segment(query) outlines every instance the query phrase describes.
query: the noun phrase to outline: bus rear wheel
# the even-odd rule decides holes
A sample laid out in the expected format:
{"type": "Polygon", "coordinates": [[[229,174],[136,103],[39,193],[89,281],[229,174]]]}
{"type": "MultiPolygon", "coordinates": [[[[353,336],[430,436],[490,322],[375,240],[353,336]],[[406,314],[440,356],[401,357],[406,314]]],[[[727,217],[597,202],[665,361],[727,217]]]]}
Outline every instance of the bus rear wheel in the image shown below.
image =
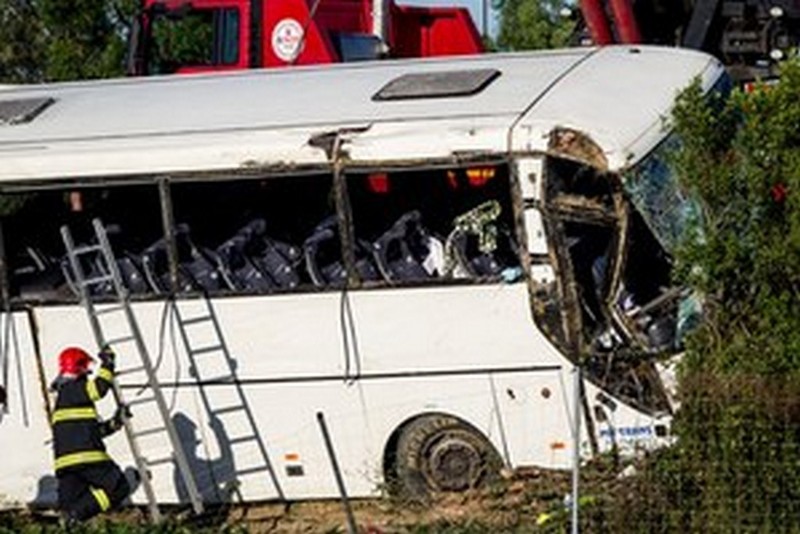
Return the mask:
{"type": "Polygon", "coordinates": [[[417,500],[425,500],[434,494],[444,492],[460,492],[481,487],[497,476],[502,463],[496,451],[481,433],[455,417],[440,415],[422,416],[411,422],[402,430],[397,442],[395,471],[397,480],[397,494],[417,500]]]}

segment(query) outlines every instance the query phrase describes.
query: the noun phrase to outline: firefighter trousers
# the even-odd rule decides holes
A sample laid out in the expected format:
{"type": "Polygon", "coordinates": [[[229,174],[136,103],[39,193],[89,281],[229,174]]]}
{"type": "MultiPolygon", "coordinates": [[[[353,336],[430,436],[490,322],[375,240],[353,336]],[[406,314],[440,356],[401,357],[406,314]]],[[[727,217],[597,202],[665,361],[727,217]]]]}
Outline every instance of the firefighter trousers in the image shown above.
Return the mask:
{"type": "Polygon", "coordinates": [[[58,492],[59,508],[68,518],[83,521],[117,506],[130,494],[131,488],[122,471],[113,461],[105,461],[67,469],[58,473],[58,492]]]}

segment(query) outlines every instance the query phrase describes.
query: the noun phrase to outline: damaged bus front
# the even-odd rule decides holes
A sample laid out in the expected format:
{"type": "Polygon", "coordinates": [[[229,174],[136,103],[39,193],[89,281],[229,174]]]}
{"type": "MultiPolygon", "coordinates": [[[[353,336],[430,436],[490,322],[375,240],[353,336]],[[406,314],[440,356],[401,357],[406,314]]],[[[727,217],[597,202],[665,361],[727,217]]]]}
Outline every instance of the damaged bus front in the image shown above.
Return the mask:
{"type": "MultiPolygon", "coordinates": [[[[675,396],[675,370],[683,349],[684,337],[701,318],[701,297],[673,281],[674,253],[681,242],[702,229],[699,206],[680,189],[677,174],[669,162],[681,143],[675,134],[667,131],[667,121],[661,121],[655,147],[631,147],[626,151],[602,148],[591,136],[571,128],[553,127],[540,157],[520,160],[519,169],[531,265],[530,289],[534,316],[542,332],[582,369],[586,382],[582,393],[593,450],[608,450],[611,446],[633,451],[644,443],[669,443],[669,420],[677,404],[675,396]],[[654,418],[655,425],[620,425],[615,422],[619,401],[654,418]],[[625,162],[614,167],[614,159],[625,162]]],[[[711,91],[725,91],[727,76],[721,72],[711,91]]]]}

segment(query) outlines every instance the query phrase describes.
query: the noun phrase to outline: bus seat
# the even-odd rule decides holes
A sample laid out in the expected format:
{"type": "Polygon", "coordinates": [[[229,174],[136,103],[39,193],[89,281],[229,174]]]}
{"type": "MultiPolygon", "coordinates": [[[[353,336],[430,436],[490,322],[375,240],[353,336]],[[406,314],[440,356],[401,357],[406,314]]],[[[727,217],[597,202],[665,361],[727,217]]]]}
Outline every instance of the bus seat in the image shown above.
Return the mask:
{"type": "Polygon", "coordinates": [[[377,281],[381,279],[374,257],[372,244],[364,240],[357,239],[355,249],[355,267],[361,281],[377,281]]]}
{"type": "Polygon", "coordinates": [[[430,246],[432,238],[421,223],[421,213],[415,210],[402,215],[373,245],[377,265],[384,279],[391,282],[429,279],[437,274],[432,262],[426,261],[435,247],[430,246]]]}
{"type": "Polygon", "coordinates": [[[299,247],[268,237],[266,233],[266,221],[258,217],[246,225],[236,233],[243,239],[243,252],[249,261],[268,279],[271,286],[284,289],[296,287],[300,282],[300,276],[298,272],[298,266],[303,260],[301,251],[299,247]]]}
{"type": "Polygon", "coordinates": [[[344,266],[341,260],[341,248],[335,231],[328,226],[328,221],[336,222],[336,218],[332,217],[320,224],[305,241],[303,246],[305,262],[313,284],[318,287],[340,287],[345,285],[347,276],[344,266]]]}
{"type": "Polygon", "coordinates": [[[122,256],[116,258],[117,267],[123,284],[127,289],[130,294],[137,294],[146,293],[150,290],[136,256],[125,251],[122,256]]]}
{"type": "Polygon", "coordinates": [[[58,294],[65,284],[65,278],[58,259],[51,257],[35,246],[28,245],[15,255],[10,263],[12,267],[10,284],[18,291],[19,295],[29,298],[47,298],[52,295],[58,294]]]}
{"type": "MultiPolygon", "coordinates": [[[[146,278],[152,290],[158,293],[167,293],[171,291],[170,279],[169,258],[166,238],[160,238],[143,251],[141,261],[146,278]]],[[[196,288],[191,276],[187,273],[182,261],[190,254],[189,249],[190,243],[188,239],[189,227],[184,224],[177,224],[174,231],[179,263],[177,273],[178,291],[190,291],[196,288]]]]}
{"type": "Polygon", "coordinates": [[[233,283],[226,275],[225,268],[222,260],[216,252],[208,248],[196,245],[192,240],[187,226],[187,231],[176,234],[176,245],[178,252],[179,267],[187,273],[192,285],[191,289],[211,291],[230,289],[234,289],[233,283]]]}
{"type": "Polygon", "coordinates": [[[496,241],[496,248],[490,252],[481,251],[479,245],[479,236],[475,234],[466,232],[456,232],[452,241],[457,267],[456,272],[462,272],[468,277],[484,277],[497,278],[503,276],[504,271],[519,266],[516,242],[507,229],[501,228],[497,230],[496,241]]]}
{"type": "MultiPolygon", "coordinates": [[[[316,287],[343,287],[347,280],[347,273],[341,257],[341,247],[338,230],[338,222],[335,215],[328,217],[318,224],[310,236],[305,241],[303,247],[305,262],[312,281],[316,287]]],[[[371,244],[363,240],[357,239],[355,247],[355,266],[361,281],[374,281],[380,279],[380,275],[375,265],[371,244]]]]}
{"type": "Polygon", "coordinates": [[[264,247],[260,254],[251,256],[254,262],[258,266],[271,277],[277,287],[282,288],[292,288],[297,286],[300,282],[300,277],[297,268],[302,261],[302,255],[300,249],[295,246],[268,238],[264,238],[264,247]]]}
{"type": "MultiPolygon", "coordinates": [[[[130,294],[139,294],[148,292],[149,288],[146,280],[139,260],[137,256],[129,251],[124,249],[119,242],[122,231],[119,225],[115,224],[110,224],[106,226],[106,233],[110,243],[120,275],[121,281],[130,294]]],[[[114,288],[108,287],[109,292],[114,288]]]]}
{"type": "Polygon", "coordinates": [[[248,245],[248,235],[239,232],[219,246],[216,251],[235,289],[246,290],[267,290],[274,287],[273,281],[252,263],[246,253],[248,245]]]}

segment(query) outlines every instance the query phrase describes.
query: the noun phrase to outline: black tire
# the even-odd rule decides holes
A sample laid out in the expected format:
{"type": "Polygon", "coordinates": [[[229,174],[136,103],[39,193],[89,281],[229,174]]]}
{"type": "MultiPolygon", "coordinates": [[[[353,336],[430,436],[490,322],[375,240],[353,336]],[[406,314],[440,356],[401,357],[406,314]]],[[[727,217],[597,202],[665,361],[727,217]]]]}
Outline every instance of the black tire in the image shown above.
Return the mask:
{"type": "Polygon", "coordinates": [[[443,415],[422,416],[411,422],[402,430],[397,442],[395,465],[395,491],[403,497],[424,501],[436,493],[465,491],[483,486],[498,475],[502,462],[494,448],[481,433],[455,417],[443,415]]]}

